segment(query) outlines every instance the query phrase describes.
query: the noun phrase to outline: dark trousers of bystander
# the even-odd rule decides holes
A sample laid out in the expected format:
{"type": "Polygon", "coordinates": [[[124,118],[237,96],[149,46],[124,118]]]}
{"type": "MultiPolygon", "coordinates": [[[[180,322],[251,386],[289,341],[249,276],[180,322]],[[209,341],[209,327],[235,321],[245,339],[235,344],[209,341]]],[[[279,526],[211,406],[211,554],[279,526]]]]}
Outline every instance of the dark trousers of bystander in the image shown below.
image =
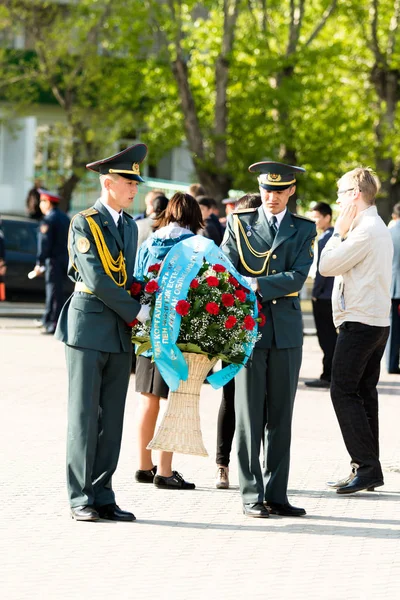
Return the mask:
{"type": "Polygon", "coordinates": [[[377,327],[349,321],[340,325],[332,366],[331,395],[333,404],[345,444],[352,461],[358,465],[357,475],[363,477],[369,477],[382,480],[383,476],[379,458],[379,430],[377,385],[379,380],[381,362],[389,332],[389,327],[377,327]]]}
{"type": "Polygon", "coordinates": [[[400,354],[400,299],[392,299],[391,314],[391,323],[390,332],[386,352],[386,360],[388,372],[394,374],[400,374],[399,358],[400,354]]]}
{"type": "MultiPolygon", "coordinates": [[[[235,385],[235,381],[233,378],[224,386],[222,396],[217,423],[217,439],[216,460],[216,464],[227,467],[229,466],[232,443],[235,431],[235,409],[234,405],[235,385]]],[[[222,366],[226,366],[225,362],[222,366]]]]}
{"type": "Polygon", "coordinates": [[[331,374],[333,357],[337,338],[337,331],[333,323],[332,310],[332,304],[330,299],[321,299],[315,298],[312,302],[313,313],[316,329],[319,344],[323,353],[323,370],[320,379],[327,381],[331,381],[331,374]]]}

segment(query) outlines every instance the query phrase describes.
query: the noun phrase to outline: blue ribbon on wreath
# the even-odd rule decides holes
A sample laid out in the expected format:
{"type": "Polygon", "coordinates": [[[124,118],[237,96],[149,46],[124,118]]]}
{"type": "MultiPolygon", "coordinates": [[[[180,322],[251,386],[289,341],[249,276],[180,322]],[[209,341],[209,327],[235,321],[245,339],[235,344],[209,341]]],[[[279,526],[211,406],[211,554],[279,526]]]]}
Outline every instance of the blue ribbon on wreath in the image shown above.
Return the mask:
{"type": "MultiPolygon", "coordinates": [[[[248,284],[242,275],[238,272],[224,253],[217,247],[213,241],[199,235],[195,235],[176,244],[168,253],[163,263],[158,280],[161,291],[157,295],[153,315],[150,335],[153,357],[161,375],[171,391],[176,391],[181,381],[186,381],[188,377],[188,366],[181,351],[176,344],[179,335],[181,316],[176,312],[175,307],[178,301],[186,299],[191,282],[195,277],[206,260],[210,265],[221,264],[233,275],[242,286],[248,289],[248,284]]],[[[207,381],[216,389],[224,385],[234,377],[246,363],[252,352],[255,341],[244,344],[245,359],[242,364],[231,364],[207,377],[207,381]]],[[[255,293],[251,289],[248,294],[250,299],[254,304],[254,318],[258,317],[258,311],[255,293]]],[[[255,340],[257,335],[257,324],[253,331],[255,340]]]]}

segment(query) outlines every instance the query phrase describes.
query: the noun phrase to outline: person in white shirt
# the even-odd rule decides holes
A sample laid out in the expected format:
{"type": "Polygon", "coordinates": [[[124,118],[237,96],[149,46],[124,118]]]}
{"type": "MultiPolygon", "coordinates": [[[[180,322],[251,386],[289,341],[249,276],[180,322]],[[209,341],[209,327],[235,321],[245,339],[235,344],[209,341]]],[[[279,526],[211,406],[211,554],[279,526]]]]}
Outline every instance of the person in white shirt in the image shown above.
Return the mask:
{"type": "Polygon", "coordinates": [[[393,246],[390,234],[383,220],[379,216],[374,202],[380,184],[373,172],[367,168],[356,168],[343,176],[338,182],[338,203],[341,210],[332,236],[322,252],[319,267],[322,276],[335,276],[332,301],[334,323],[339,330],[332,367],[331,396],[346,447],[351,457],[352,471],[348,478],[327,485],[335,487],[338,494],[347,494],[383,485],[383,475],[379,457],[379,434],[377,385],[380,373],[380,365],[389,333],[389,317],[391,305],[390,287],[393,246]]]}

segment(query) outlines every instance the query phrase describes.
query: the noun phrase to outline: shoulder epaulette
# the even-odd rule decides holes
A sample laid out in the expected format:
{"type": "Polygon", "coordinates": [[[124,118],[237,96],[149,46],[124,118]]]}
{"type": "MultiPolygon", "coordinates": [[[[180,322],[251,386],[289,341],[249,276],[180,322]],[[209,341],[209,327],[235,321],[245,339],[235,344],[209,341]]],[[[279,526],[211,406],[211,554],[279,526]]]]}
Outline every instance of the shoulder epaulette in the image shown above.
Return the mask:
{"type": "Polygon", "coordinates": [[[98,212],[95,208],[91,207],[91,208],[81,211],[80,211],[79,215],[80,214],[86,218],[93,215],[98,214],[98,212]]]}
{"type": "Polygon", "coordinates": [[[312,223],[316,223],[311,219],[302,215],[300,215],[296,213],[291,213],[293,217],[294,217],[311,222],[312,223]]]}
{"type": "Polygon", "coordinates": [[[233,211],[233,214],[250,213],[254,212],[258,210],[257,208],[244,208],[240,209],[233,211]]]}

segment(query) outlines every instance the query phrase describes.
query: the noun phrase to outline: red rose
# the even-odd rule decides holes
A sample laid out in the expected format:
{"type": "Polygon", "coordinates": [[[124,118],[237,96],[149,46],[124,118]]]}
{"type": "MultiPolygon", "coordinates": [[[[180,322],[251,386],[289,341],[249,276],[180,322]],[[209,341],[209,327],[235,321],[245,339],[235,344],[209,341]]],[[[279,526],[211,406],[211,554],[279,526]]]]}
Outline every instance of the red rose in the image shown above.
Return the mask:
{"type": "Polygon", "coordinates": [[[212,267],[215,272],[222,273],[226,271],[226,269],[223,265],[219,264],[216,264],[212,267]]]}
{"type": "Polygon", "coordinates": [[[264,314],[262,313],[259,314],[260,321],[259,326],[262,327],[264,326],[266,322],[266,318],[264,314]]]}
{"type": "Polygon", "coordinates": [[[210,276],[206,278],[206,283],[207,281],[208,286],[213,287],[217,287],[219,286],[219,282],[218,278],[213,276],[210,276]]]}
{"type": "Polygon", "coordinates": [[[190,288],[195,289],[199,287],[199,285],[200,285],[198,280],[197,279],[193,279],[190,284],[190,288]]]}
{"type": "Polygon", "coordinates": [[[161,263],[155,263],[157,264],[150,265],[148,269],[148,272],[158,272],[161,268],[161,263]]]}
{"type": "Polygon", "coordinates": [[[255,321],[251,315],[247,315],[244,319],[242,328],[248,330],[253,330],[255,326],[256,322],[255,321]]]}
{"type": "Polygon", "coordinates": [[[230,307],[234,305],[235,300],[233,295],[229,293],[223,293],[221,297],[222,304],[226,307],[230,307]]]}
{"type": "Polygon", "coordinates": [[[244,292],[245,291],[240,289],[235,291],[235,295],[238,300],[242,302],[246,302],[245,301],[248,295],[244,292]]]}
{"type": "Polygon", "coordinates": [[[218,315],[219,313],[219,305],[214,302],[210,302],[206,304],[205,309],[208,313],[214,315],[218,315]]]}
{"type": "Polygon", "coordinates": [[[239,287],[239,284],[237,280],[231,275],[230,277],[229,275],[228,282],[231,283],[235,288],[239,287]]]}
{"type": "Polygon", "coordinates": [[[181,316],[186,316],[189,312],[191,306],[190,303],[185,300],[179,300],[176,305],[175,309],[177,313],[181,316]]]}
{"type": "Polygon", "coordinates": [[[135,296],[139,294],[140,293],[142,288],[141,284],[137,282],[133,282],[130,288],[130,290],[131,296],[135,296]]]}
{"type": "Polygon", "coordinates": [[[237,321],[236,317],[232,316],[230,316],[226,319],[225,324],[225,328],[227,329],[232,329],[237,322],[237,321]]]}
{"type": "Polygon", "coordinates": [[[152,280],[148,282],[147,282],[144,289],[146,293],[154,293],[159,290],[159,287],[157,281],[153,280],[152,280]]]}
{"type": "Polygon", "coordinates": [[[262,310],[262,304],[257,300],[258,311],[261,312],[262,310]]]}

